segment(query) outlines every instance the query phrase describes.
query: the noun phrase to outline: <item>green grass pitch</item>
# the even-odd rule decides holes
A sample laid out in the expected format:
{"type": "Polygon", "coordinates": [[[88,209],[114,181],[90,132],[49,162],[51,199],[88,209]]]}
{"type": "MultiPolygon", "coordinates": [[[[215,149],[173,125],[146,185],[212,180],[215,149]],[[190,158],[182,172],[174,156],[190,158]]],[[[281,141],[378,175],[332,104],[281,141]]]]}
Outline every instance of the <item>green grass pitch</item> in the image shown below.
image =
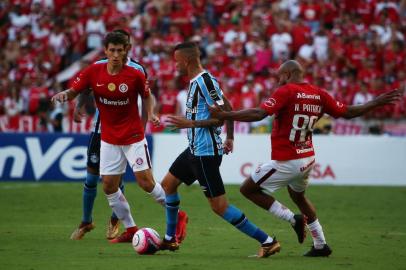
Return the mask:
{"type": "MultiPolygon", "coordinates": [[[[73,241],[68,238],[81,219],[81,199],[82,185],[78,183],[4,183],[0,184],[0,269],[20,269],[35,270],[54,269],[58,270],[71,269],[82,270],[99,269],[163,269],[167,270],[184,269],[234,269],[282,269],[296,270],[305,269],[354,269],[358,270],[369,269],[406,269],[406,187],[353,187],[311,186],[308,190],[308,195],[317,207],[318,215],[333,253],[330,258],[306,258],[301,255],[310,248],[311,240],[309,236],[303,245],[297,244],[295,234],[288,224],[278,220],[242,197],[238,191],[238,186],[226,186],[229,201],[244,210],[247,217],[270,234],[276,235],[282,246],[281,253],[266,259],[260,259],[249,257],[257,252],[257,242],[242,234],[211,212],[207,202],[198,186],[180,188],[181,206],[189,215],[188,235],[178,252],[172,253],[168,251],[158,253],[152,256],[142,256],[135,254],[130,244],[110,244],[104,239],[105,227],[110,210],[100,185],[94,211],[95,230],[90,233],[81,241],[73,241]]],[[[135,184],[127,184],[126,195],[132,208],[132,213],[139,227],[153,227],[163,236],[165,227],[165,213],[163,207],[158,205],[135,184]]],[[[275,194],[281,202],[296,210],[288,198],[285,189],[275,194]]]]}

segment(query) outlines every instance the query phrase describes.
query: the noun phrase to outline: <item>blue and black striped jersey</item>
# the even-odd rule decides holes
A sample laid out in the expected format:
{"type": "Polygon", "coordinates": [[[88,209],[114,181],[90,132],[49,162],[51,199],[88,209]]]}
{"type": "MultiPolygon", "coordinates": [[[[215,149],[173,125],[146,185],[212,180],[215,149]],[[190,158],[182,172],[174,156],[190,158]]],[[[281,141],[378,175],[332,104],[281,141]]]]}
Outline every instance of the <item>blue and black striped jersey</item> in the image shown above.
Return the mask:
{"type": "MultiPolygon", "coordinates": [[[[207,106],[213,106],[216,102],[219,106],[224,104],[222,91],[217,81],[211,74],[206,71],[204,71],[190,81],[186,105],[186,118],[192,120],[205,120],[210,118],[210,113],[207,106]]],[[[223,155],[223,149],[222,140],[220,136],[221,132],[221,127],[206,127],[202,128],[187,128],[187,135],[189,142],[189,147],[193,155],[198,156],[206,156],[223,155]]]]}

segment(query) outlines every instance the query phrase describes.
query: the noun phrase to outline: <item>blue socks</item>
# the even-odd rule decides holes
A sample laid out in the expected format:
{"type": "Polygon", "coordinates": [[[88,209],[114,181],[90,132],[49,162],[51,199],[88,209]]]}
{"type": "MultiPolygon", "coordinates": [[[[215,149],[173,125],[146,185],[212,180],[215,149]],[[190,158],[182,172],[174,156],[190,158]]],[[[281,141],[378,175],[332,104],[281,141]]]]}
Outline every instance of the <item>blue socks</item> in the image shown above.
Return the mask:
{"type": "Polygon", "coordinates": [[[86,176],[86,179],[84,184],[83,193],[83,213],[82,222],[87,223],[91,223],[92,221],[92,213],[93,207],[97,192],[97,184],[99,180],[99,175],[94,175],[88,172],[86,176]]]}
{"type": "Polygon", "coordinates": [[[255,239],[262,244],[263,243],[268,239],[268,235],[247,219],[243,213],[239,209],[232,205],[229,205],[224,214],[222,217],[224,219],[235,227],[242,232],[251,237],[255,239]]]}
{"type": "Polygon", "coordinates": [[[164,238],[171,238],[175,236],[176,230],[177,221],[178,217],[178,213],[180,201],[179,195],[176,193],[170,195],[166,195],[165,201],[166,205],[166,221],[167,225],[166,232],[166,237],[164,238]]]}

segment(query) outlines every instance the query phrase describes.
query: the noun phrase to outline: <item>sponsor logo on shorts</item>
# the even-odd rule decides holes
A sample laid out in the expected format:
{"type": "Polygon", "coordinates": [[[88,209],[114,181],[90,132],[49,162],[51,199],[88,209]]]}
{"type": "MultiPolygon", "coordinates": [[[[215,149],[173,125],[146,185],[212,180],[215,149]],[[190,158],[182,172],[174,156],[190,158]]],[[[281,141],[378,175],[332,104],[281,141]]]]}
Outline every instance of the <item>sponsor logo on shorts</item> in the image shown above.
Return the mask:
{"type": "Polygon", "coordinates": [[[260,165],[256,168],[255,173],[258,174],[261,170],[261,166],[260,165]]]}
{"type": "Polygon", "coordinates": [[[123,93],[127,92],[128,88],[127,84],[123,83],[119,85],[119,91],[123,93]]]}
{"type": "Polygon", "coordinates": [[[144,161],[142,158],[137,158],[136,160],[136,164],[140,166],[141,165],[145,162],[144,161]]]}
{"type": "Polygon", "coordinates": [[[97,163],[99,160],[99,156],[98,158],[97,154],[94,153],[90,155],[90,161],[93,163],[97,163]]]}

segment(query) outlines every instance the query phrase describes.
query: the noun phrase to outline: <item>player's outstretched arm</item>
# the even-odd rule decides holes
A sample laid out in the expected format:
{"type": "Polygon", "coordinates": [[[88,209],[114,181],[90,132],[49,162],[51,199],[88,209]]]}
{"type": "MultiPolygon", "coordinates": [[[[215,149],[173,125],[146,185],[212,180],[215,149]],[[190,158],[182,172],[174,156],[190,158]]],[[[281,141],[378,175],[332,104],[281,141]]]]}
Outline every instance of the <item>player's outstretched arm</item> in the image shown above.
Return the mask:
{"type": "Polygon", "coordinates": [[[221,126],[223,125],[223,121],[218,119],[212,119],[214,118],[203,120],[194,120],[186,119],[185,117],[181,116],[179,116],[171,115],[167,117],[166,122],[167,124],[175,129],[191,128],[204,127],[221,126]]]}
{"type": "Polygon", "coordinates": [[[72,100],[80,93],[74,90],[70,88],[70,89],[65,90],[56,94],[51,98],[51,102],[55,103],[57,102],[64,103],[68,101],[72,100]]]}
{"type": "Polygon", "coordinates": [[[248,109],[237,111],[227,111],[229,112],[222,110],[220,107],[216,106],[214,107],[210,107],[209,109],[212,117],[215,118],[223,120],[231,120],[243,122],[252,122],[259,121],[263,119],[268,116],[268,112],[261,108],[256,108],[248,109]]]}
{"type": "Polygon", "coordinates": [[[349,119],[357,117],[362,115],[370,111],[379,107],[391,104],[393,104],[400,100],[403,91],[396,89],[389,92],[385,93],[366,103],[365,104],[348,106],[346,112],[343,116],[344,118],[349,119]]]}

